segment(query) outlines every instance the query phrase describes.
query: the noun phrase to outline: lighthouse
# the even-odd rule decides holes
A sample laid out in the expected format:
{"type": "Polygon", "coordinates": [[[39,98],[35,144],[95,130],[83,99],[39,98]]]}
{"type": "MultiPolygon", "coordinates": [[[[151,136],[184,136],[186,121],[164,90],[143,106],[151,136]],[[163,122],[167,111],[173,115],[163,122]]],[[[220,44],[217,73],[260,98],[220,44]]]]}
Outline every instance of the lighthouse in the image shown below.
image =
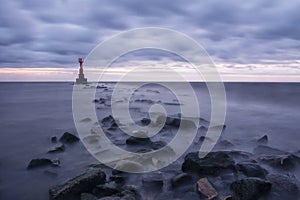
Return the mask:
{"type": "Polygon", "coordinates": [[[87,78],[84,77],[83,68],[83,58],[79,58],[78,61],[80,64],[79,72],[78,77],[76,80],[76,84],[87,84],[87,78]]]}

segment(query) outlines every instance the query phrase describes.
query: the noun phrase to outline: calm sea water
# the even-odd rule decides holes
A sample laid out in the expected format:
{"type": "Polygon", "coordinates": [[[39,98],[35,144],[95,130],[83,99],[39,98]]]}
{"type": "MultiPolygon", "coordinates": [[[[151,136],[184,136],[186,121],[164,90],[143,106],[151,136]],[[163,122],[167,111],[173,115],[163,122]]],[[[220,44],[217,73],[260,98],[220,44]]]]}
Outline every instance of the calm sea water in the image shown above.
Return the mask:
{"type": "MultiPolygon", "coordinates": [[[[65,152],[58,154],[47,154],[47,150],[53,145],[50,140],[51,136],[59,136],[67,131],[77,134],[74,124],[72,112],[72,91],[73,85],[69,83],[0,83],[0,125],[1,129],[0,136],[0,199],[48,199],[48,188],[61,182],[81,172],[89,165],[97,162],[85,149],[81,143],[67,146],[65,152]],[[44,168],[32,170],[25,170],[31,158],[39,157],[58,158],[62,161],[62,166],[58,168],[44,168]]],[[[299,151],[300,134],[299,130],[300,118],[300,83],[225,83],[227,98],[227,108],[226,123],[227,127],[222,137],[234,143],[236,149],[251,150],[251,141],[265,134],[269,136],[269,145],[281,149],[292,152],[299,151]]],[[[210,116],[210,98],[204,83],[191,83],[200,101],[201,116],[208,120],[210,116]]],[[[160,87],[152,86],[152,90],[160,90],[160,87]]]]}

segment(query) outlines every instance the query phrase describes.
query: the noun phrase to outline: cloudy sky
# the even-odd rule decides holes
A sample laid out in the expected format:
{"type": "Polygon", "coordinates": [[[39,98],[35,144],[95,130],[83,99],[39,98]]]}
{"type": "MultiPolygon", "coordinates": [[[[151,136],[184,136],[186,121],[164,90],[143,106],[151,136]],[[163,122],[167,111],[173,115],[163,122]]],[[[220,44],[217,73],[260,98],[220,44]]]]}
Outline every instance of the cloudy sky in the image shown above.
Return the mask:
{"type": "MultiPolygon", "coordinates": [[[[98,0],[55,0],[49,1],[27,0],[14,0],[8,1],[0,0],[0,81],[9,81],[13,80],[22,81],[28,80],[41,81],[57,80],[62,81],[72,81],[76,77],[78,65],[77,57],[86,57],[92,49],[100,43],[118,33],[135,28],[150,27],[162,27],[179,31],[191,37],[205,48],[214,61],[224,80],[231,81],[300,81],[300,11],[300,0],[253,0],[248,2],[240,0],[201,0],[196,1],[164,0],[141,1],[137,0],[98,0]]],[[[146,51],[142,53],[134,53],[126,59],[121,59],[133,63],[153,63],[163,68],[167,55],[158,51],[146,51]]],[[[126,63],[121,66],[126,67],[126,63]]]]}

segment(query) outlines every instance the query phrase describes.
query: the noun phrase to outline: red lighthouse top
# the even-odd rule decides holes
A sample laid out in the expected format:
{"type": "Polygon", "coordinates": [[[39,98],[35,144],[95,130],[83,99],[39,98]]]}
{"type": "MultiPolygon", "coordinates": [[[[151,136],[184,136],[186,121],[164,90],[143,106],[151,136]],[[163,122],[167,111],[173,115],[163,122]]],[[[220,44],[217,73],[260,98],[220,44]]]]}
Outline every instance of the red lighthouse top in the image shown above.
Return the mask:
{"type": "Polygon", "coordinates": [[[83,58],[79,58],[78,61],[80,64],[79,74],[83,74],[83,58]]]}

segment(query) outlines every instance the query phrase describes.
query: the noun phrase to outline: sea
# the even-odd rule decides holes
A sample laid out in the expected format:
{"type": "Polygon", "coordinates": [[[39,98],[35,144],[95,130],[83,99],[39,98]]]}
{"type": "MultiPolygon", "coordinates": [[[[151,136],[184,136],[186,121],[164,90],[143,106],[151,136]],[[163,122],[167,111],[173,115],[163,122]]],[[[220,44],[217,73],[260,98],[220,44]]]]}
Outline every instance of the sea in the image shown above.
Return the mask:
{"type": "MultiPolygon", "coordinates": [[[[49,188],[77,175],[84,171],[89,165],[100,163],[86,149],[81,142],[74,144],[66,145],[66,150],[60,153],[52,154],[46,152],[54,145],[51,141],[51,137],[55,136],[59,138],[65,131],[78,135],[74,121],[72,107],[72,99],[73,83],[69,82],[1,82],[0,88],[0,199],[6,200],[15,199],[31,200],[36,199],[49,199],[49,188]],[[46,158],[61,160],[61,167],[46,167],[28,170],[27,166],[32,158],[46,158]]],[[[226,129],[221,133],[221,138],[231,142],[236,149],[251,151],[257,140],[264,135],[268,135],[268,146],[276,148],[293,153],[300,151],[300,83],[272,83],[226,82],[224,84],[226,95],[226,114],[225,121],[226,129]]],[[[160,103],[166,107],[166,111],[172,114],[180,113],[180,104],[176,104],[176,94],[167,95],[166,89],[158,84],[146,85],[134,94],[130,105],[134,108],[139,107],[133,111],[132,116],[137,120],[147,116],[147,111],[153,102],[160,103]],[[153,101],[142,101],[148,99],[153,101]]],[[[201,118],[210,120],[211,114],[211,96],[205,83],[194,83],[190,83],[198,99],[201,118]]],[[[113,91],[115,83],[98,83],[99,88],[92,84],[85,86],[87,90],[92,89],[96,90],[95,99],[106,97],[113,91]]],[[[95,108],[99,121],[109,115],[110,106],[96,103],[91,99],[91,104],[95,104],[95,108]]],[[[300,174],[299,170],[294,173],[298,180],[300,180],[300,174]]]]}

